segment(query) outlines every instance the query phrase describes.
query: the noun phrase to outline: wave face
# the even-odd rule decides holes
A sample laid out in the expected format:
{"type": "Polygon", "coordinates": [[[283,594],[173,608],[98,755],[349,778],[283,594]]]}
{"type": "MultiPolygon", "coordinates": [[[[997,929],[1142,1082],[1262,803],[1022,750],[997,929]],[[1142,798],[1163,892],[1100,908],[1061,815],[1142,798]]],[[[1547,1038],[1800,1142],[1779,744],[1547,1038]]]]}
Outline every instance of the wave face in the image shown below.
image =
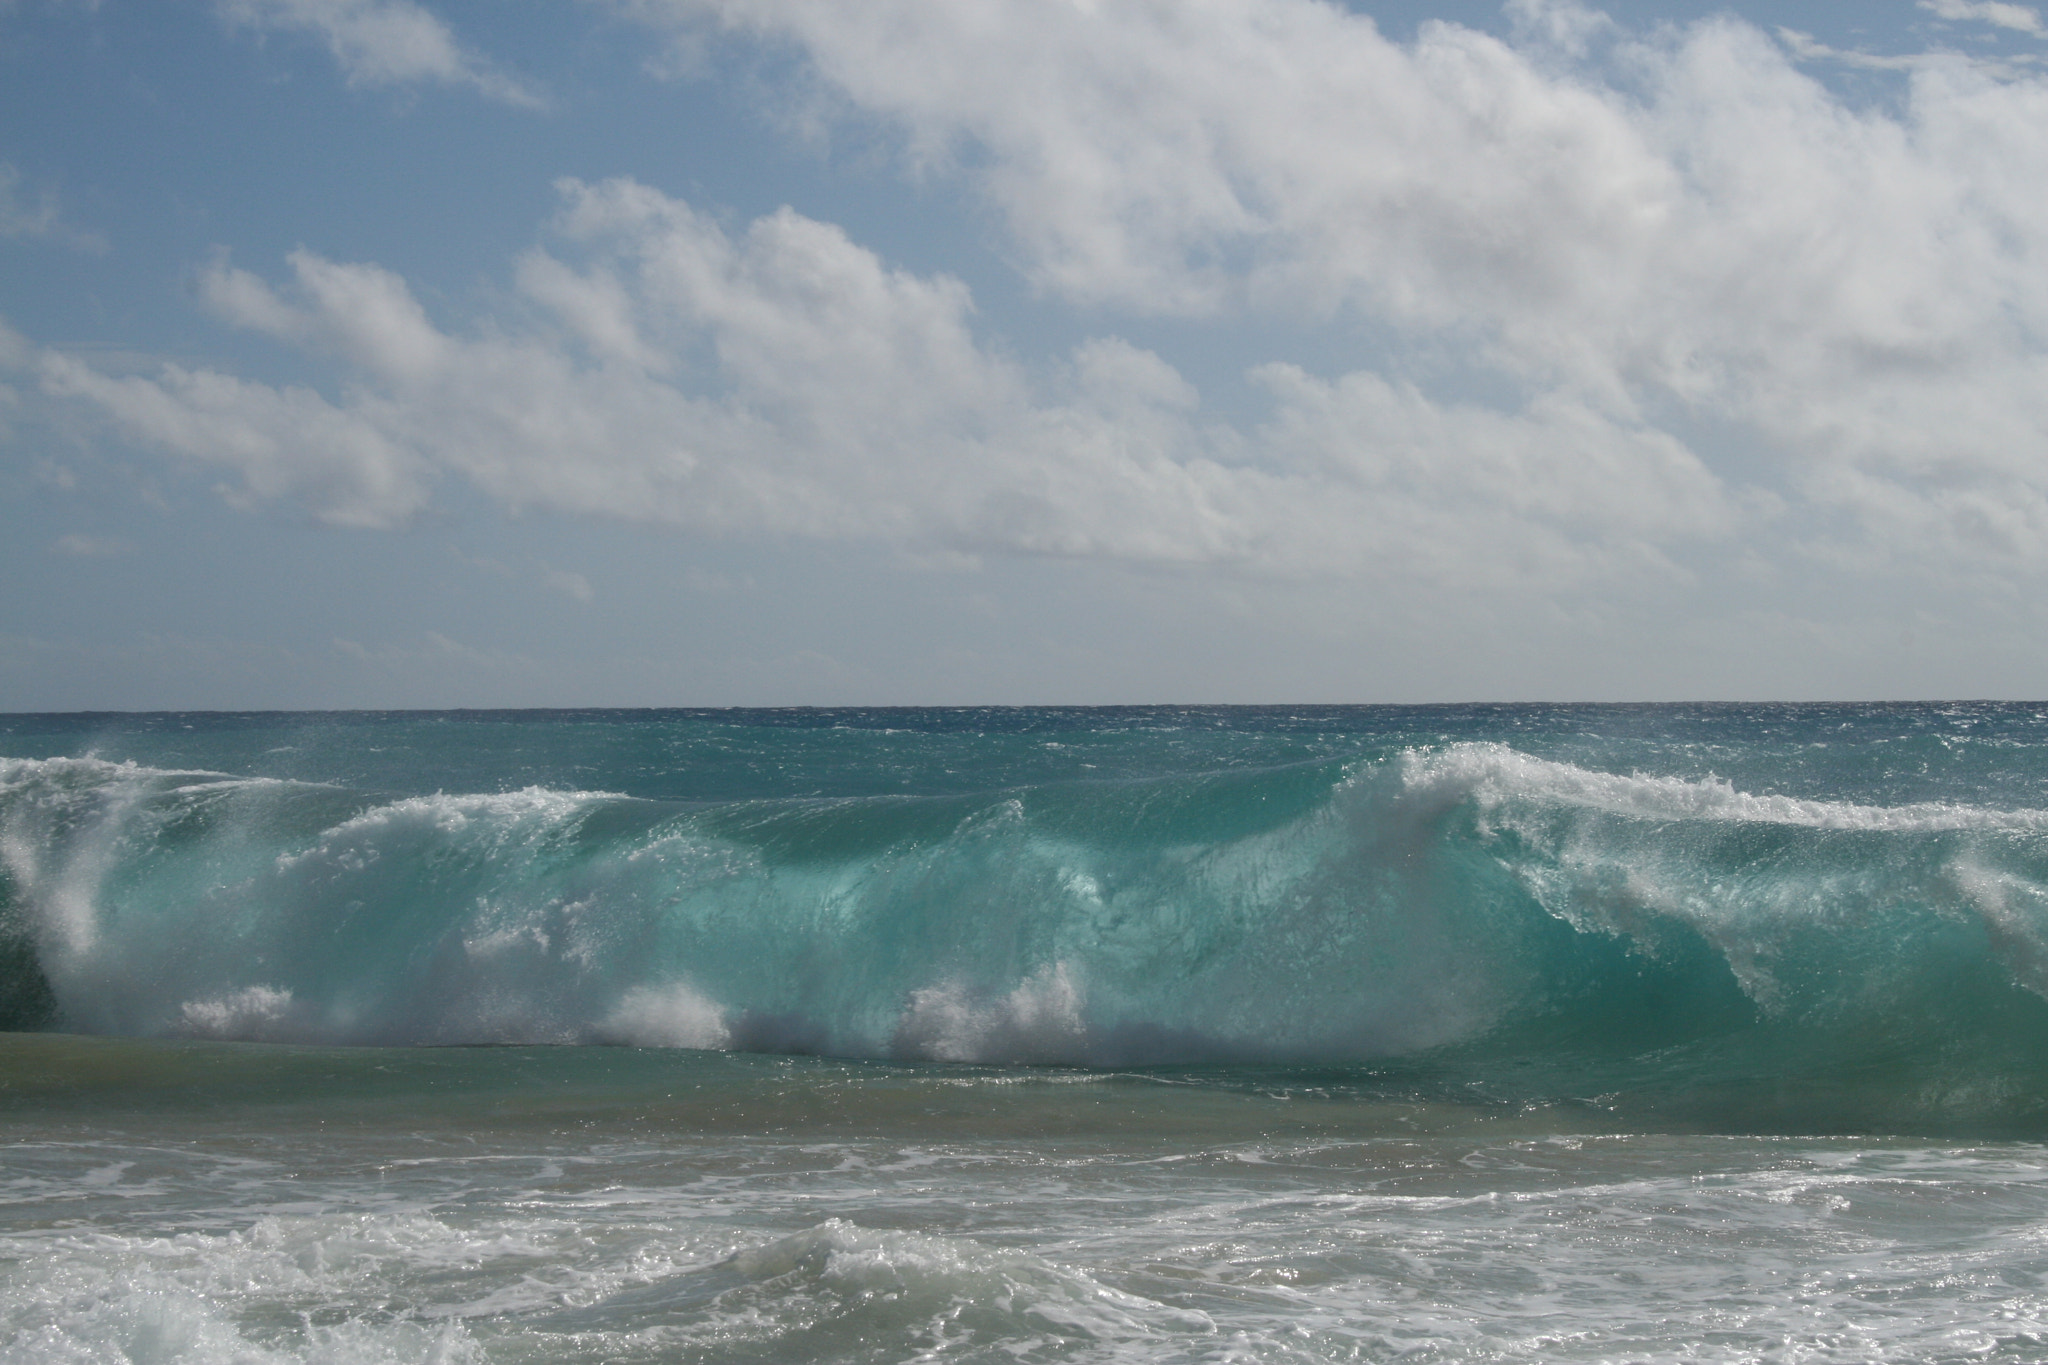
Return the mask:
{"type": "Polygon", "coordinates": [[[1559,1094],[1767,1122],[1921,1126],[1948,1121],[2048,1126],[2048,814],[2012,798],[2038,788],[2048,721],[2004,714],[1990,737],[1923,709],[1850,720],[1816,707],[1778,720],[1609,711],[1535,731],[1517,711],[1291,729],[1221,712],[1170,725],[1093,714],[1035,728],[960,719],[905,729],[872,718],[804,728],[781,769],[734,757],[730,718],[688,732],[727,795],[590,755],[647,750],[585,716],[571,744],[585,772],[623,777],[619,792],[537,784],[506,791],[373,793],[352,785],[79,756],[0,758],[0,1025],[144,1036],[362,1044],[607,1043],[984,1063],[1361,1065],[1494,1093],[1559,1094]]]}

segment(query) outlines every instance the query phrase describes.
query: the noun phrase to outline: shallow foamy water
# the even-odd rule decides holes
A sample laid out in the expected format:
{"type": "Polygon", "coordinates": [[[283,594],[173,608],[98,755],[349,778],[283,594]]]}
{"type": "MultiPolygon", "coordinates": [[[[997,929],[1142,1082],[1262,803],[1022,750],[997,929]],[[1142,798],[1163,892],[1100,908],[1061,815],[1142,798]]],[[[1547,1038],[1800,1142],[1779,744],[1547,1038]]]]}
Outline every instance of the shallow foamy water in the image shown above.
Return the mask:
{"type": "Polygon", "coordinates": [[[580,1049],[334,1050],[14,1037],[8,1040],[0,1182],[0,1353],[10,1361],[1415,1360],[1755,1361],[2036,1360],[2048,1353],[2048,1152],[2034,1144],[1607,1133],[1597,1112],[1405,1097],[1367,1079],[1036,1071],[580,1049]]]}

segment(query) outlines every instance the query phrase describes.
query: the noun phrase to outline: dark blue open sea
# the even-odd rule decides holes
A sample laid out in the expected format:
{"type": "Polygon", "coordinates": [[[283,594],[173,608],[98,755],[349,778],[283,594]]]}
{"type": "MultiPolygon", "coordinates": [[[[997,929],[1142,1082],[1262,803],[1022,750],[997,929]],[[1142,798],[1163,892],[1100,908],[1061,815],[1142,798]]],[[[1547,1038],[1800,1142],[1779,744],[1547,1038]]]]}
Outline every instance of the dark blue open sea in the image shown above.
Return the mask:
{"type": "Polygon", "coordinates": [[[2048,706],[1965,704],[520,712],[0,717],[0,1349],[6,1362],[1147,1361],[2044,1361],[2048,1342],[2048,706]]]}

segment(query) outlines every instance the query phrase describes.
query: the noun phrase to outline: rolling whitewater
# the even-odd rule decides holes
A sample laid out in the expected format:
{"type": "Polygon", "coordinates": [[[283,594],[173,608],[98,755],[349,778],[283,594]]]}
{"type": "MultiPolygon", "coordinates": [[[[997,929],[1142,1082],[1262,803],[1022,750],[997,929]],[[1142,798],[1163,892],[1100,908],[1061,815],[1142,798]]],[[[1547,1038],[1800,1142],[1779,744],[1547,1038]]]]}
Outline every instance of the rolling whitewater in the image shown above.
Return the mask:
{"type": "Polygon", "coordinates": [[[2043,1360],[2048,1343],[2048,706],[1982,705],[1074,708],[0,716],[0,1356],[27,1361],[2043,1360]]]}

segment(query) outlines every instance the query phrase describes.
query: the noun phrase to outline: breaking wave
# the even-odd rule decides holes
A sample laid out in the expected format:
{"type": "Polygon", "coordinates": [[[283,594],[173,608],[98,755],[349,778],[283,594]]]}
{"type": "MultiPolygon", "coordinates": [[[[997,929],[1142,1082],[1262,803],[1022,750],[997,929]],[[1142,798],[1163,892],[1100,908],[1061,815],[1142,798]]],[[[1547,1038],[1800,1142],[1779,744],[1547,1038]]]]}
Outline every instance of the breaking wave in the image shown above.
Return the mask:
{"type": "Polygon", "coordinates": [[[131,1035],[335,1043],[605,1043],[993,1063],[1449,1065],[1554,1088],[1757,1087],[1878,1087],[1913,1110],[2036,1114],[2048,1083],[2048,811],[1949,804],[1855,805],[1746,792],[1724,782],[1592,771],[1489,743],[1457,743],[1364,760],[1136,781],[1045,784],[990,794],[684,804],[551,788],[387,799],[343,788],[69,758],[0,760],[0,1025],[131,1035]]]}

